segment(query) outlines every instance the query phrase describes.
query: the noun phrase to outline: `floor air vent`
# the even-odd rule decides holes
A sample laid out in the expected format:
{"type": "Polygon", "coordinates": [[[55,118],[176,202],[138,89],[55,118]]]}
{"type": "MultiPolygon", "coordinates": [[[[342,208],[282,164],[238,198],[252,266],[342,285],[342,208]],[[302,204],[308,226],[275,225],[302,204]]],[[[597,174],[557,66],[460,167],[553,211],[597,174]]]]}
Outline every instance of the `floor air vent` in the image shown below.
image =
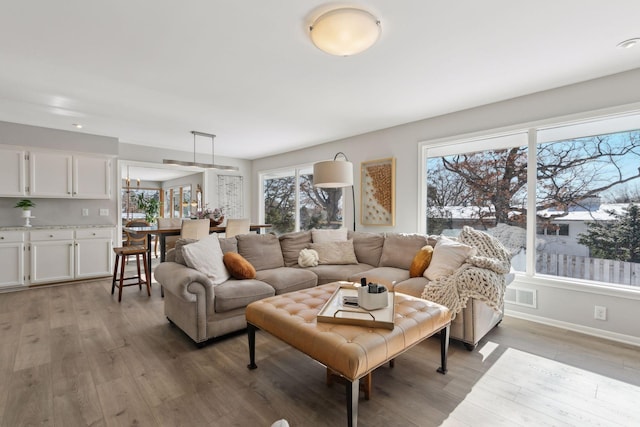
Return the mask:
{"type": "Polygon", "coordinates": [[[536,294],[536,290],[511,287],[507,287],[505,294],[505,302],[517,305],[522,306],[533,308],[537,308],[536,294]]]}

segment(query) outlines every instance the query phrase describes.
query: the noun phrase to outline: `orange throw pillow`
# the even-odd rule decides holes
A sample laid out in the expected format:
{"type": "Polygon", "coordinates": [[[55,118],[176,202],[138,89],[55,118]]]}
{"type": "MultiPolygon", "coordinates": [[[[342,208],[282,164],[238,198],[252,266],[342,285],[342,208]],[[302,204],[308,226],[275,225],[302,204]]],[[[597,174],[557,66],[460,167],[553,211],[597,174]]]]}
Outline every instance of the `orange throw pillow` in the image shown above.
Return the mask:
{"type": "Polygon", "coordinates": [[[411,278],[418,277],[422,276],[424,272],[430,264],[432,258],[433,250],[433,246],[427,245],[420,249],[413,259],[409,270],[411,278]]]}
{"type": "Polygon", "coordinates": [[[236,279],[254,279],[256,276],[256,271],[253,265],[248,261],[241,255],[237,253],[233,252],[228,252],[224,254],[223,259],[224,264],[227,269],[232,277],[236,279]]]}

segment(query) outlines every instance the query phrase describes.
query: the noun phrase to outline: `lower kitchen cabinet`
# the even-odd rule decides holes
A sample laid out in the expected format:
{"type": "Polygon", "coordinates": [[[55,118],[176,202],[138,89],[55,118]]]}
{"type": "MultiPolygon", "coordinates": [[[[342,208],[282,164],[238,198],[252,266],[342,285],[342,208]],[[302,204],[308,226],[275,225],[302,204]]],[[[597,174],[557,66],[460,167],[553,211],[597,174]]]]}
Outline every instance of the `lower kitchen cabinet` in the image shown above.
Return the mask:
{"type": "Polygon", "coordinates": [[[111,275],[113,235],[113,228],[83,228],[81,229],[62,229],[38,230],[30,232],[30,284],[36,284],[67,281],[111,275]]]}
{"type": "Polygon", "coordinates": [[[0,288],[25,285],[25,242],[24,233],[21,231],[9,231],[5,232],[0,232],[0,288]]]}

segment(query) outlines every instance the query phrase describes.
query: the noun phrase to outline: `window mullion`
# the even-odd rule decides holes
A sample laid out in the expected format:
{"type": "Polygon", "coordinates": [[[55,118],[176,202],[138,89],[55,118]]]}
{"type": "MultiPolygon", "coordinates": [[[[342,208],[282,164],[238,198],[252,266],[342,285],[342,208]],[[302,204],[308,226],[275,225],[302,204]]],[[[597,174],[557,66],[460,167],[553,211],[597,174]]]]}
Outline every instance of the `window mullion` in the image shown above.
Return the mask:
{"type": "Polygon", "coordinates": [[[536,249],[536,223],[537,217],[536,213],[537,189],[537,130],[533,128],[527,131],[528,136],[527,179],[527,230],[526,237],[527,241],[526,246],[526,265],[525,274],[532,277],[535,273],[536,249]]]}

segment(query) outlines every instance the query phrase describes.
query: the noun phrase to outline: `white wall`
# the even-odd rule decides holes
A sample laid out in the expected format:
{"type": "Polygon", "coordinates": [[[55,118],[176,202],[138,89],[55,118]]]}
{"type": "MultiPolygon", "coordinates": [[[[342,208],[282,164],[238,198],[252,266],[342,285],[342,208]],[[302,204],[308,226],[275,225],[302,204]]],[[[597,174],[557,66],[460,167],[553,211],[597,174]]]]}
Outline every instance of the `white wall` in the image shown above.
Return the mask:
{"type": "MultiPolygon", "coordinates": [[[[633,104],[636,109],[640,100],[640,68],[628,72],[517,98],[506,101],[441,116],[324,144],[318,146],[253,161],[253,174],[254,188],[259,189],[259,173],[262,171],[330,159],[339,151],[344,152],[355,165],[356,205],[359,199],[359,162],[392,156],[396,158],[396,228],[362,227],[357,216],[358,230],[412,232],[419,230],[418,205],[421,200],[419,192],[419,143],[483,131],[633,104]]],[[[529,280],[525,285],[537,290],[539,303],[538,309],[525,309],[515,306],[507,306],[512,313],[535,317],[539,320],[569,326],[586,331],[640,344],[640,323],[636,314],[640,295],[633,299],[629,295],[617,296],[596,294],[547,286],[529,280]],[[607,321],[593,321],[594,304],[607,306],[610,315],[607,321]],[[586,330],[580,325],[586,325],[593,329],[586,330]]],[[[259,196],[257,191],[253,194],[252,217],[258,216],[259,196]]],[[[351,224],[351,219],[347,218],[346,224],[351,224]]]]}

